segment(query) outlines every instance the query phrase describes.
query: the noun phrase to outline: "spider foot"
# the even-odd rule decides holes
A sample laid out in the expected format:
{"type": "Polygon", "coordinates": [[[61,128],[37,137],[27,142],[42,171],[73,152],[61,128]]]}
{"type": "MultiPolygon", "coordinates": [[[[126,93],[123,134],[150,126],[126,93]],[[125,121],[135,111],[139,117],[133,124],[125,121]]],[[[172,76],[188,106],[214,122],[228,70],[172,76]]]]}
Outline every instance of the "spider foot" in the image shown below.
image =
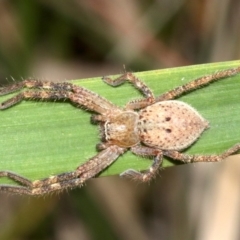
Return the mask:
{"type": "Polygon", "coordinates": [[[130,178],[134,180],[138,180],[142,182],[148,182],[155,176],[155,172],[151,171],[151,167],[148,171],[142,173],[133,169],[129,169],[120,174],[121,177],[125,177],[130,178]]]}
{"type": "Polygon", "coordinates": [[[33,195],[31,189],[29,187],[23,186],[16,186],[10,185],[4,184],[6,185],[0,185],[0,193],[3,192],[12,194],[16,194],[23,195],[21,194],[29,195],[33,195]]]}
{"type": "Polygon", "coordinates": [[[113,79],[109,77],[105,77],[107,76],[102,77],[102,80],[107,84],[111,86],[116,87],[121,85],[125,82],[127,81],[133,84],[133,86],[141,92],[142,92],[145,97],[148,98],[154,99],[154,96],[152,90],[136,76],[132,73],[130,72],[126,72],[126,73],[114,79],[113,79]]]}
{"type": "Polygon", "coordinates": [[[126,75],[125,74],[117,78],[113,79],[107,76],[103,76],[102,79],[102,81],[111,86],[115,87],[123,84],[127,79],[125,77],[126,75]]]}
{"type": "Polygon", "coordinates": [[[140,172],[133,169],[129,169],[125,171],[120,174],[120,177],[124,177],[136,179],[136,177],[140,178],[138,177],[142,175],[141,174],[140,172]]]}

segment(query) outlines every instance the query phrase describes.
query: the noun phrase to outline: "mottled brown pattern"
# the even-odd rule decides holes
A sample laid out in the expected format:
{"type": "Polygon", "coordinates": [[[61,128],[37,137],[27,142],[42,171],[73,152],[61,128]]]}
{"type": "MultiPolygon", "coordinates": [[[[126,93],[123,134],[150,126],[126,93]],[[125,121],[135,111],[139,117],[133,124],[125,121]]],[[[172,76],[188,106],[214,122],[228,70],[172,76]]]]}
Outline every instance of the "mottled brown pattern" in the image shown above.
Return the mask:
{"type": "Polygon", "coordinates": [[[183,102],[171,100],[167,101],[159,102],[147,107],[139,112],[141,118],[138,123],[140,141],[149,146],[162,149],[163,150],[180,150],[184,149],[192,144],[208,126],[208,122],[194,109],[190,106],[183,102]]]}
{"type": "Polygon", "coordinates": [[[28,79],[22,82],[13,84],[9,86],[0,88],[0,95],[3,95],[14,92],[19,91],[24,88],[28,88],[11,98],[0,104],[0,110],[9,108],[25,99],[33,100],[38,99],[54,100],[67,99],[78,106],[82,106],[98,114],[99,115],[92,115],[92,120],[100,124],[101,130],[102,142],[97,145],[99,153],[78,167],[74,171],[64,173],[39,180],[32,181],[15,173],[8,171],[0,171],[0,177],[6,177],[13,180],[20,185],[0,185],[0,192],[5,192],[18,194],[37,195],[42,195],[54,191],[81,186],[89,179],[96,176],[115,161],[122,154],[129,150],[135,154],[145,157],[153,156],[153,162],[150,168],[142,173],[132,169],[127,170],[120,175],[144,181],[148,181],[154,177],[161,165],[163,155],[173,159],[185,162],[217,162],[240,150],[240,144],[237,144],[221,154],[204,156],[200,155],[190,155],[179,152],[194,143],[200,136],[204,130],[208,128],[208,121],[203,118],[198,112],[186,103],[172,99],[176,98],[184,93],[192,91],[199,87],[202,87],[214,81],[235,75],[240,72],[240,67],[217,72],[210,75],[201,77],[186,84],[169,91],[155,98],[150,88],[139,79],[131,73],[126,73],[118,78],[113,80],[107,77],[102,78],[105,82],[112,86],[118,86],[127,81],[131,82],[133,86],[142,92],[145,98],[131,101],[127,103],[124,109],[122,109],[92,91],[68,82],[58,83],[28,79]]]}

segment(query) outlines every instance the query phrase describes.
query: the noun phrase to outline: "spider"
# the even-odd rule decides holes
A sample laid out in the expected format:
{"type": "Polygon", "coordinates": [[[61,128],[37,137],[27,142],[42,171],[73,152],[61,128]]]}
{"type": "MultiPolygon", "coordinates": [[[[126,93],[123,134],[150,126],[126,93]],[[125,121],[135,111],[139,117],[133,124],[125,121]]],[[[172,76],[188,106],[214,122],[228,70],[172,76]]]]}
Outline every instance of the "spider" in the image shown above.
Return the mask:
{"type": "Polygon", "coordinates": [[[236,152],[240,149],[240,144],[236,144],[221,154],[217,155],[190,155],[180,152],[192,145],[209,126],[208,121],[203,118],[194,108],[183,102],[174,99],[185,93],[189,92],[217,80],[235,75],[240,73],[240,65],[239,67],[225,70],[201,77],[183,85],[175,88],[159,96],[155,97],[149,87],[133,74],[128,72],[115,79],[107,77],[103,77],[103,81],[112,86],[118,86],[128,81],[144,95],[144,98],[128,102],[124,108],[120,108],[104,98],[93,92],[85,88],[73,84],[69,82],[56,83],[48,81],[41,81],[32,79],[28,79],[5,87],[0,88],[0,95],[11,93],[25,88],[29,89],[22,91],[13,97],[0,104],[0,110],[6,109],[26,99],[37,99],[54,100],[67,99],[71,102],[77,105],[82,106],[93,112],[98,113],[91,116],[92,120],[100,125],[100,129],[102,140],[97,146],[99,153],[71,172],[66,172],[53,176],[44,179],[32,181],[15,173],[8,171],[0,171],[0,177],[7,177],[20,184],[18,185],[12,185],[0,184],[0,192],[6,192],[18,194],[37,195],[41,195],[49,193],[53,191],[82,186],[87,180],[96,176],[115,161],[121,155],[129,150],[135,154],[145,157],[153,157],[153,162],[148,170],[141,172],[131,169],[124,171],[120,176],[128,177],[145,182],[151,180],[156,174],[162,163],[163,156],[182,161],[186,163],[195,162],[217,162],[236,152]]]}

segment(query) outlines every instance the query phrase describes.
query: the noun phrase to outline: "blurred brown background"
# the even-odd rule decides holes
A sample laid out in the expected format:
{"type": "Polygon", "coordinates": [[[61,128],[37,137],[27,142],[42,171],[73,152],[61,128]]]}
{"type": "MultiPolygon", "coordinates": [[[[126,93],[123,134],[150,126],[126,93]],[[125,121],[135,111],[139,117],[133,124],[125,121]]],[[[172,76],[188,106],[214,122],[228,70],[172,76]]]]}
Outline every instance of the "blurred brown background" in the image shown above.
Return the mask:
{"type": "MultiPolygon", "coordinates": [[[[121,73],[125,64],[127,70],[139,71],[194,64],[240,59],[240,2],[236,0],[218,0],[201,1],[167,0],[137,1],[117,0],[113,1],[103,0],[96,1],[60,0],[17,0],[13,1],[1,0],[0,5],[0,82],[8,82],[12,78],[16,79],[32,76],[52,80],[75,79],[121,73]]],[[[86,187],[63,193],[40,198],[0,195],[0,239],[106,239],[197,239],[201,240],[224,239],[240,239],[240,193],[239,189],[240,169],[239,157],[231,157],[228,161],[216,164],[184,165],[163,170],[158,178],[150,184],[139,184],[121,179],[117,176],[96,179],[89,181],[86,187]]]]}

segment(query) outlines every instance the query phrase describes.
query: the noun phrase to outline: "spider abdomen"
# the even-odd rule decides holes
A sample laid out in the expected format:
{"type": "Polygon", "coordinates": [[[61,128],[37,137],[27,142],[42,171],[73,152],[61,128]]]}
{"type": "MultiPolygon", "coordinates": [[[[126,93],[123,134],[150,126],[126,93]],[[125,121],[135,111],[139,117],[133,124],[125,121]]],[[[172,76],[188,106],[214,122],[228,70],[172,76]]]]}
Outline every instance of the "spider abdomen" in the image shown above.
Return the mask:
{"type": "Polygon", "coordinates": [[[184,102],[172,100],[170,101],[166,101],[158,102],[143,109],[139,113],[138,129],[141,142],[149,146],[154,147],[165,150],[180,150],[185,148],[189,146],[196,141],[201,134],[208,126],[208,122],[193,108],[184,102]]]}

